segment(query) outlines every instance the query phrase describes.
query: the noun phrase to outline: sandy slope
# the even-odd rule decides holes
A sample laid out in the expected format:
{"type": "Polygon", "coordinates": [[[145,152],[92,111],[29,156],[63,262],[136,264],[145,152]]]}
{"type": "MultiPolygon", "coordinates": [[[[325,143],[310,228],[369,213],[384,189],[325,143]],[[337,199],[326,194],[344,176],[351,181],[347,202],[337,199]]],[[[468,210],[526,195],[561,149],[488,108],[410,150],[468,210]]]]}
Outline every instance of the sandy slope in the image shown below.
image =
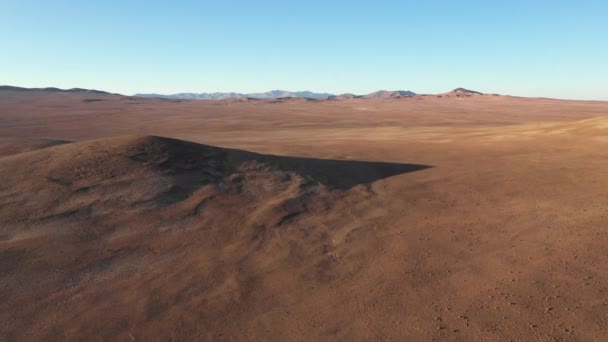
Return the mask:
{"type": "Polygon", "coordinates": [[[0,96],[0,131],[7,147],[0,164],[0,336],[15,340],[83,338],[187,340],[542,340],[602,340],[608,330],[608,276],[604,271],[608,241],[605,225],[608,214],[607,194],[608,103],[482,96],[468,98],[426,97],[375,100],[170,102],[106,96],[105,101],[83,102],[83,95],[35,96],[4,94],[0,96]],[[293,157],[277,157],[150,136],[133,136],[87,141],[122,134],[157,134],[210,144],[293,157]],[[87,140],[40,149],[42,141],[87,140]]]}

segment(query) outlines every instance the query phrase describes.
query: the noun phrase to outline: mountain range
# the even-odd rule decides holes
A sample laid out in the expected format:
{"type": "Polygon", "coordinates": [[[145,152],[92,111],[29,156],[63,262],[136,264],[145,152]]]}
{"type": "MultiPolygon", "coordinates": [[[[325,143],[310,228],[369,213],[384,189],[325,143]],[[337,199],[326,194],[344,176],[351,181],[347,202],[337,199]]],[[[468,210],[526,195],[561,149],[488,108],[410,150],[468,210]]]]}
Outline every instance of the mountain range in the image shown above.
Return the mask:
{"type": "Polygon", "coordinates": [[[344,94],[338,95],[327,93],[317,93],[309,91],[299,91],[295,92],[280,90],[273,90],[268,92],[258,93],[244,93],[228,92],[224,93],[220,92],[210,93],[180,93],[167,95],[165,94],[135,94],[135,96],[142,97],[147,97],[173,99],[204,100],[236,99],[241,98],[265,99],[288,98],[328,99],[363,98],[385,98],[417,95],[413,92],[400,90],[396,91],[390,91],[382,90],[370,94],[364,95],[344,94]]]}
{"type": "MultiPolygon", "coordinates": [[[[317,93],[309,91],[299,91],[295,92],[280,90],[276,90],[259,93],[238,93],[234,92],[196,93],[158,94],[150,94],[140,93],[133,95],[137,97],[154,98],[182,100],[212,100],[235,99],[269,99],[294,98],[339,100],[352,99],[379,99],[396,98],[417,96],[458,97],[466,97],[487,95],[479,92],[462,88],[457,88],[453,90],[442,94],[431,95],[417,94],[411,91],[399,90],[392,91],[384,90],[377,91],[366,95],[357,95],[349,93],[337,95],[326,93],[317,93]]],[[[0,91],[19,92],[30,91],[52,93],[85,93],[101,95],[121,95],[119,94],[97,90],[80,88],[62,89],[53,87],[37,88],[26,88],[4,85],[0,85],[0,91]]]]}

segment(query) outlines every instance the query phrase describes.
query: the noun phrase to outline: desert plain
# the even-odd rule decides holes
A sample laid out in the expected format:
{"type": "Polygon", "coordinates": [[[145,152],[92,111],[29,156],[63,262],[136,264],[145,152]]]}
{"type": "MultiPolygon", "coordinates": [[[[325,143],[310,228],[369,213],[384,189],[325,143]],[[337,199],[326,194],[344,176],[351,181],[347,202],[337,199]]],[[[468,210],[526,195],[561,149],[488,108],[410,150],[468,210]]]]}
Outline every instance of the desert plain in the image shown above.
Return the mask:
{"type": "Polygon", "coordinates": [[[112,94],[4,89],[0,93],[0,340],[239,341],[606,341],[608,324],[608,101],[577,101],[478,94],[460,90],[444,94],[372,99],[309,100],[305,99],[190,101],[131,97],[112,94]]]}

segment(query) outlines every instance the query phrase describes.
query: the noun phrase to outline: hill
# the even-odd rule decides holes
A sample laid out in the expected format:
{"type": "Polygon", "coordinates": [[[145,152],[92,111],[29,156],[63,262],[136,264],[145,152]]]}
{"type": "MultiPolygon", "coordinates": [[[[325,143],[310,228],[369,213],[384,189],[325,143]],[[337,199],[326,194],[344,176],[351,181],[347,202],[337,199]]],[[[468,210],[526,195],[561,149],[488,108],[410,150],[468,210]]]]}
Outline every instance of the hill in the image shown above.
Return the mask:
{"type": "Polygon", "coordinates": [[[458,88],[446,93],[440,94],[440,96],[445,97],[467,97],[481,96],[486,95],[480,92],[467,89],[463,88],[458,88]]]}
{"type": "Polygon", "coordinates": [[[355,201],[372,195],[364,185],[386,177],[424,169],[421,165],[378,163],[271,156],[153,136],[134,136],[64,144],[0,158],[0,204],[0,265],[2,284],[0,320],[11,324],[0,324],[0,335],[9,339],[65,339],[75,334],[87,339],[102,336],[111,339],[130,338],[124,329],[117,329],[116,322],[138,325],[132,333],[145,339],[168,335],[173,326],[182,326],[176,336],[187,339],[209,335],[204,339],[216,339],[218,327],[227,316],[244,323],[253,313],[234,309],[235,302],[250,302],[252,307],[263,307],[264,299],[275,293],[271,278],[261,282],[261,275],[271,270],[290,277],[281,282],[283,287],[295,289],[304,284],[324,283],[331,275],[332,253],[326,250],[328,228],[314,217],[328,211],[338,199],[351,198],[355,201]],[[202,321],[183,319],[191,315],[208,317],[202,321]]]}
{"type": "Polygon", "coordinates": [[[38,92],[61,93],[79,93],[100,94],[112,94],[104,91],[80,88],[62,89],[52,87],[38,88],[27,88],[4,85],[0,87],[0,91],[7,91],[26,92],[31,91],[38,92]]]}

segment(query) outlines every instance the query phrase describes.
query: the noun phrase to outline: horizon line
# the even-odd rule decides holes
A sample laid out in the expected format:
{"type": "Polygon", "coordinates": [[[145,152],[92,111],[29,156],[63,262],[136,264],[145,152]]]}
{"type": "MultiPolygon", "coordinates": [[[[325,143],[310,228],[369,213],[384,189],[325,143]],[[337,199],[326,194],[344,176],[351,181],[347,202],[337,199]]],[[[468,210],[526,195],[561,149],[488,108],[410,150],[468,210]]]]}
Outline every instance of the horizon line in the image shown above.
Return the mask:
{"type": "MultiPolygon", "coordinates": [[[[334,96],[351,95],[358,97],[362,97],[380,92],[410,92],[414,94],[405,96],[434,96],[448,94],[460,90],[473,93],[478,93],[482,95],[497,96],[504,96],[521,98],[540,99],[562,100],[567,101],[582,101],[607,102],[608,99],[568,98],[545,96],[530,96],[495,93],[488,93],[468,88],[460,87],[454,88],[445,92],[437,93],[420,93],[407,89],[403,89],[388,90],[387,88],[378,90],[363,94],[359,94],[351,92],[337,93],[321,91],[305,90],[294,91],[277,88],[266,91],[242,92],[235,91],[191,92],[160,93],[156,92],[136,92],[129,94],[104,90],[97,88],[83,88],[79,87],[63,88],[51,86],[41,87],[33,87],[17,86],[5,84],[0,84],[0,90],[7,90],[5,88],[11,88],[23,90],[40,91],[58,91],[71,92],[81,91],[100,92],[115,95],[138,97],[147,97],[141,95],[146,95],[149,97],[154,97],[151,95],[166,96],[173,96],[187,94],[199,95],[206,94],[210,95],[217,94],[234,94],[243,95],[264,94],[278,91],[292,93],[296,93],[309,92],[314,94],[334,96]]],[[[293,98],[306,98],[301,96],[293,98]]]]}

